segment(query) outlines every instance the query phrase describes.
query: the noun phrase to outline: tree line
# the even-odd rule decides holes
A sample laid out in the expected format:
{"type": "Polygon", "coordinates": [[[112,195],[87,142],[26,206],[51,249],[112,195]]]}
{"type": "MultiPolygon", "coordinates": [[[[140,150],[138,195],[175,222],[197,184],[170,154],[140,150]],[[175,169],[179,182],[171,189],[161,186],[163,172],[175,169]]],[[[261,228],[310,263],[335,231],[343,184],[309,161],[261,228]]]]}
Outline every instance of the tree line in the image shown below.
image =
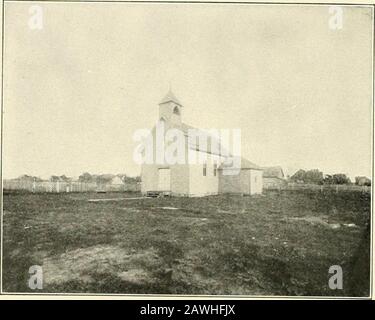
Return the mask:
{"type": "MultiPolygon", "coordinates": [[[[351,180],[346,174],[342,173],[332,174],[333,175],[328,174],[324,175],[323,172],[317,169],[307,170],[300,169],[294,174],[290,178],[291,182],[316,184],[320,185],[327,184],[339,185],[348,184],[353,184],[351,180]]],[[[354,184],[359,185],[369,186],[371,185],[371,181],[369,178],[362,176],[356,176],[355,179],[354,184]]]]}

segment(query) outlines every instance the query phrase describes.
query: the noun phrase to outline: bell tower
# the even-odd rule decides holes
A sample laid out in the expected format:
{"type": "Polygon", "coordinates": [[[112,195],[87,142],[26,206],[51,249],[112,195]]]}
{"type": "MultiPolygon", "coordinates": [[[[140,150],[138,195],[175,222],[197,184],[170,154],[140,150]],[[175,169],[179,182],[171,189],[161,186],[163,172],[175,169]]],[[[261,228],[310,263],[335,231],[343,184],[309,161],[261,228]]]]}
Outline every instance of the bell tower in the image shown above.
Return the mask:
{"type": "Polygon", "coordinates": [[[163,98],[159,104],[159,120],[163,118],[166,121],[171,123],[172,124],[181,124],[181,117],[182,105],[172,92],[170,89],[169,91],[165,97],[163,98]]]}

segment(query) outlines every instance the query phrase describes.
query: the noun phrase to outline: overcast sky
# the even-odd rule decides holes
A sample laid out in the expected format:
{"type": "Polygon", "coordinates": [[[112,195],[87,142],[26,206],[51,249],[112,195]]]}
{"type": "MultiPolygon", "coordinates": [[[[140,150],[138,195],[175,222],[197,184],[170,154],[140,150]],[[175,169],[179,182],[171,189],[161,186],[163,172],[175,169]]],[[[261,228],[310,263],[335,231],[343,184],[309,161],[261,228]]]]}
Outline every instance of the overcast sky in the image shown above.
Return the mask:
{"type": "Polygon", "coordinates": [[[157,120],[159,102],[167,92],[171,83],[173,91],[184,106],[182,116],[184,122],[199,128],[240,128],[242,132],[242,155],[260,166],[281,165],[291,173],[300,168],[308,169],[317,168],[326,173],[346,173],[352,177],[371,174],[371,134],[372,10],[365,7],[344,7],[343,30],[330,30],[328,6],[221,5],[187,4],[42,3],[44,28],[32,31],[28,25],[30,3],[5,3],[4,118],[4,178],[10,178],[25,174],[47,177],[53,174],[77,176],[83,172],[139,174],[139,166],[134,163],[132,155],[135,145],[131,137],[138,128],[151,128],[157,120]]]}

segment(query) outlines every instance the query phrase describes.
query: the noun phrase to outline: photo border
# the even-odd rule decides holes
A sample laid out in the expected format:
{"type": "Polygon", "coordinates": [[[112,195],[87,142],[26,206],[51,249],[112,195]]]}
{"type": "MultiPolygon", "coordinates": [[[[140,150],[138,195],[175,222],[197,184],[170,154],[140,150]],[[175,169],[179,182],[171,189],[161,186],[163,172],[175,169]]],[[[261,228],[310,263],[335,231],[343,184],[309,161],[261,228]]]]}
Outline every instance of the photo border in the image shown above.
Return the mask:
{"type": "Polygon", "coordinates": [[[137,0],[132,1],[128,0],[45,0],[1,0],[1,14],[2,18],[1,29],[1,112],[0,164],[0,184],[1,188],[0,201],[1,218],[0,245],[0,300],[28,299],[32,300],[37,299],[55,300],[56,299],[66,299],[70,300],[75,299],[93,300],[97,299],[134,300],[196,300],[197,298],[201,300],[271,300],[372,300],[374,283],[373,272],[374,265],[373,256],[373,251],[374,239],[373,235],[374,211],[374,142],[375,138],[374,127],[374,116],[375,112],[374,105],[374,58],[375,54],[374,49],[374,39],[375,4],[373,1],[351,2],[336,2],[332,1],[322,2],[317,2],[267,1],[198,1],[173,0],[165,1],[157,0],[153,1],[137,0]],[[260,296],[254,295],[208,295],[138,294],[106,293],[67,293],[25,292],[7,292],[3,290],[3,166],[4,104],[4,49],[5,3],[89,3],[95,4],[99,3],[104,4],[116,3],[139,4],[204,4],[208,5],[221,4],[233,5],[302,6],[351,6],[372,7],[372,94],[371,127],[372,131],[371,138],[371,175],[372,179],[371,184],[370,229],[370,277],[369,296],[365,297],[331,296],[290,296],[274,295],[270,296],[264,295],[260,296]]]}

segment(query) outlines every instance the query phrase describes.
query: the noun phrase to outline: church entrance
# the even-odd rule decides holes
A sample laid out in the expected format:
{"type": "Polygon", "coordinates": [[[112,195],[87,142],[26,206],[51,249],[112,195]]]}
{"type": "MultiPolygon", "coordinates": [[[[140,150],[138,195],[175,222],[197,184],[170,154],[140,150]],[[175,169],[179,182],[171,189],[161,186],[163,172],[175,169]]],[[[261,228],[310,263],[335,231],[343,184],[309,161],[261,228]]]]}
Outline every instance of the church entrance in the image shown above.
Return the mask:
{"type": "Polygon", "coordinates": [[[158,191],[171,191],[170,182],[170,169],[168,168],[163,168],[158,170],[158,191]]]}

